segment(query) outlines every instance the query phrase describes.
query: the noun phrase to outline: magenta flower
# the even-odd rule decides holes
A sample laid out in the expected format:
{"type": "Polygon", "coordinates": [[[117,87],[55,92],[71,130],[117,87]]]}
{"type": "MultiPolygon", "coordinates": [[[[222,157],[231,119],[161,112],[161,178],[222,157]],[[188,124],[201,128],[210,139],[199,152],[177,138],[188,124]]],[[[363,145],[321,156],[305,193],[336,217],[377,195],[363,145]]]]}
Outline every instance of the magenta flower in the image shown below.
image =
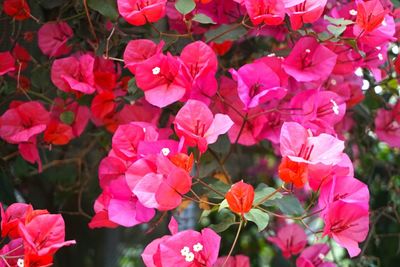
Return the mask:
{"type": "Polygon", "coordinates": [[[291,99],[290,106],[293,110],[291,118],[305,127],[309,128],[315,132],[322,132],[335,134],[334,126],[338,123],[342,121],[346,111],[346,103],[340,96],[333,92],[329,91],[309,90],[305,90],[296,95],[291,99]]]}
{"type": "Polygon", "coordinates": [[[219,113],[214,116],[208,107],[202,102],[195,100],[189,100],[179,111],[176,116],[174,122],[176,132],[179,137],[184,139],[185,143],[189,146],[197,146],[202,154],[207,150],[208,145],[216,142],[219,135],[224,134],[233,126],[233,122],[228,115],[220,114],[219,113]]]}
{"type": "Polygon", "coordinates": [[[388,110],[382,109],[384,108],[378,110],[375,120],[375,131],[377,135],[380,140],[386,142],[390,146],[396,148],[400,148],[400,101],[398,101],[397,104],[388,110]]]}
{"type": "Polygon", "coordinates": [[[140,68],[136,68],[136,78],[137,86],[144,91],[146,100],[151,104],[161,108],[180,100],[190,88],[190,83],[184,75],[179,75],[181,64],[176,58],[169,54],[168,55],[158,54],[150,58],[140,64],[140,68]]]}
{"type": "Polygon", "coordinates": [[[146,39],[136,39],[138,40],[133,40],[128,43],[125,49],[123,57],[125,63],[125,67],[126,67],[134,74],[136,73],[136,69],[139,65],[147,60],[152,57],[162,52],[162,48],[165,42],[161,41],[157,46],[153,41],[146,39]]]}
{"type": "Polygon", "coordinates": [[[7,73],[15,70],[15,60],[11,53],[8,51],[4,51],[6,52],[0,52],[0,76],[1,76],[7,73]]]}
{"type": "Polygon", "coordinates": [[[118,0],[118,10],[121,16],[128,22],[133,25],[138,26],[144,25],[148,22],[152,23],[157,21],[165,15],[166,0],[118,0]]]}
{"type": "Polygon", "coordinates": [[[58,57],[67,54],[71,51],[72,47],[67,44],[68,40],[73,36],[73,31],[67,23],[63,22],[58,22],[56,23],[46,23],[39,29],[38,34],[38,45],[43,54],[52,57],[58,57]]]}
{"type": "Polygon", "coordinates": [[[94,81],[93,68],[94,70],[95,58],[89,54],[85,54],[77,57],[74,56],[58,59],[54,61],[51,70],[51,79],[55,86],[59,89],[65,92],[78,92],[86,94],[91,94],[96,91],[94,81]]]}
{"type": "Polygon", "coordinates": [[[36,101],[24,102],[19,102],[15,101],[10,104],[10,108],[0,117],[0,137],[6,141],[10,143],[16,144],[24,142],[30,142],[31,138],[32,138],[43,132],[46,128],[50,118],[49,112],[45,109],[41,103],[36,101]]]}
{"type": "Polygon", "coordinates": [[[267,25],[277,25],[281,24],[284,20],[285,14],[285,9],[283,1],[277,0],[243,0],[245,6],[251,20],[254,25],[258,25],[264,23],[267,25]]]}
{"type": "MultiPolygon", "coordinates": [[[[339,200],[346,203],[355,203],[359,205],[368,210],[369,206],[369,193],[368,186],[362,182],[352,177],[334,176],[332,180],[324,185],[321,189],[318,204],[321,209],[325,209],[332,203],[339,200]]],[[[325,210],[322,212],[325,213],[325,210]]]]}
{"type": "Polygon", "coordinates": [[[293,30],[297,30],[302,27],[304,23],[312,23],[318,20],[321,16],[324,10],[327,0],[304,0],[300,1],[284,1],[286,10],[290,17],[291,25],[293,30]]]}
{"type": "Polygon", "coordinates": [[[284,70],[291,76],[300,82],[306,82],[324,80],[331,74],[336,62],[337,55],[325,46],[319,44],[317,40],[313,37],[302,37],[296,44],[290,54],[285,60],[283,65],[284,70]]]}
{"type": "Polygon", "coordinates": [[[304,229],[297,224],[288,224],[277,231],[277,236],[273,237],[268,237],[267,239],[274,244],[281,250],[284,257],[288,258],[299,253],[303,250],[307,243],[307,237],[304,231],[304,229]]]}
{"type": "Polygon", "coordinates": [[[193,267],[198,267],[202,266],[207,267],[212,267],[217,260],[220,243],[220,238],[213,230],[206,228],[200,232],[189,230],[184,231],[174,234],[171,236],[165,236],[155,240],[148,245],[143,252],[142,257],[147,267],[166,267],[170,266],[193,267]]]}
{"type": "Polygon", "coordinates": [[[344,147],[344,142],[328,134],[321,134],[317,136],[313,136],[312,133],[301,125],[295,122],[285,122],[282,126],[280,138],[280,150],[283,157],[288,156],[292,161],[313,164],[334,165],[341,161],[344,147]]]}
{"type": "Polygon", "coordinates": [[[243,102],[245,110],[256,107],[261,104],[274,99],[282,99],[286,94],[286,89],[280,87],[281,82],[279,76],[270,68],[266,64],[260,63],[254,63],[250,64],[243,65],[237,72],[233,69],[230,70],[233,78],[238,84],[238,94],[241,101],[243,102]]]}
{"type": "Polygon", "coordinates": [[[319,243],[321,244],[316,244],[306,248],[302,252],[296,261],[296,267],[336,267],[336,264],[335,264],[331,262],[326,262],[325,263],[324,258],[328,253],[330,249],[328,245],[319,243]]]}
{"type": "MultiPolygon", "coordinates": [[[[225,267],[250,267],[250,260],[248,256],[242,255],[236,255],[234,256],[230,256],[228,260],[226,262],[225,267]]],[[[213,267],[222,267],[226,259],[226,256],[225,256],[217,258],[217,261],[213,267]]]]}
{"type": "Polygon", "coordinates": [[[216,93],[218,85],[215,77],[218,67],[218,62],[214,50],[202,41],[197,41],[188,45],[183,49],[179,58],[182,63],[181,74],[185,75],[192,84],[191,90],[187,91],[186,98],[195,99],[199,100],[207,104],[210,102],[210,98],[216,93]]]}
{"type": "Polygon", "coordinates": [[[347,203],[339,199],[330,205],[324,217],[325,225],[323,235],[327,235],[332,238],[341,246],[347,249],[350,257],[356,257],[361,251],[358,246],[358,243],[364,241],[367,236],[369,229],[369,212],[364,206],[356,203],[347,203]]]}

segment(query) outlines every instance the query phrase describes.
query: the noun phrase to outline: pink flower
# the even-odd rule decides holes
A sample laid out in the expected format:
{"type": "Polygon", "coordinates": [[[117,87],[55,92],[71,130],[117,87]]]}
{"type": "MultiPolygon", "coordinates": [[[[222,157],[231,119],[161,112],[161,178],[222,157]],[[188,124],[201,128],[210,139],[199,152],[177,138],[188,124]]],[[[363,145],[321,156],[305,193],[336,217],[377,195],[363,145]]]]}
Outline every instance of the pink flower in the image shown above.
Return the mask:
{"type": "Polygon", "coordinates": [[[343,99],[334,92],[313,90],[304,90],[291,99],[290,106],[293,110],[293,115],[290,117],[295,121],[306,127],[311,128],[315,132],[335,133],[334,126],[342,120],[346,110],[346,105],[343,99]]]}
{"type": "Polygon", "coordinates": [[[377,135],[380,140],[386,142],[390,146],[396,148],[400,148],[400,101],[398,101],[396,105],[390,109],[386,110],[382,108],[378,110],[375,120],[375,131],[377,135]]]}
{"type": "Polygon", "coordinates": [[[253,63],[251,64],[247,64],[243,66],[237,71],[231,69],[230,71],[234,80],[238,82],[238,95],[244,105],[245,110],[256,107],[256,106],[274,99],[282,99],[286,94],[286,89],[280,87],[281,82],[278,75],[270,68],[266,64],[260,63],[253,63]]]}
{"type": "Polygon", "coordinates": [[[24,223],[28,214],[32,212],[33,208],[30,204],[20,203],[16,203],[12,204],[4,211],[2,204],[0,202],[1,220],[1,237],[4,238],[8,236],[12,239],[18,238],[20,236],[18,230],[18,226],[20,222],[24,223]]]}
{"type": "MultiPolygon", "coordinates": [[[[318,202],[320,208],[325,210],[330,204],[340,200],[345,203],[354,203],[359,205],[368,210],[369,206],[369,191],[367,185],[358,180],[353,177],[334,176],[331,181],[322,186],[318,202]]],[[[323,213],[327,212],[324,210],[323,213]]]]}
{"type": "Polygon", "coordinates": [[[128,43],[125,49],[123,57],[125,63],[125,67],[126,67],[134,74],[136,73],[136,69],[139,65],[147,60],[152,57],[162,52],[162,48],[165,42],[161,41],[157,46],[153,41],[146,39],[136,39],[138,40],[133,40],[128,43]]]}
{"type": "Polygon", "coordinates": [[[297,30],[301,28],[304,23],[312,23],[318,20],[322,14],[324,10],[327,0],[305,0],[301,1],[288,1],[291,2],[296,2],[294,6],[287,3],[285,5],[286,10],[289,15],[291,23],[293,30],[297,30]]]}
{"type": "Polygon", "coordinates": [[[165,156],[170,153],[170,149],[166,148],[161,151],[162,153],[154,156],[150,155],[148,157],[137,160],[129,167],[126,173],[127,182],[132,191],[138,198],[141,203],[146,207],[151,208],[155,208],[159,210],[168,210],[176,208],[182,202],[182,195],[186,194],[190,189],[192,184],[191,178],[187,170],[177,166],[165,156]]]}
{"type": "Polygon", "coordinates": [[[136,69],[136,78],[137,86],[144,91],[146,100],[151,104],[161,108],[180,100],[185,94],[190,87],[189,81],[179,73],[181,66],[180,62],[176,58],[169,54],[168,55],[158,54],[148,59],[139,66],[141,67],[136,69]]]}
{"type": "Polygon", "coordinates": [[[357,8],[357,13],[356,24],[366,32],[370,32],[377,28],[382,22],[384,18],[388,11],[384,9],[380,0],[369,0],[371,1],[356,0],[357,8]]]}
{"type": "Polygon", "coordinates": [[[200,232],[189,230],[184,231],[174,234],[171,236],[166,236],[155,240],[146,247],[142,255],[142,257],[147,267],[166,267],[171,266],[194,267],[198,267],[202,266],[207,267],[212,267],[217,260],[220,243],[220,238],[213,230],[206,228],[200,232]]]}
{"type": "Polygon", "coordinates": [[[52,57],[58,57],[67,54],[71,51],[72,47],[70,45],[66,44],[73,35],[73,31],[67,23],[63,22],[58,22],[56,23],[46,23],[39,29],[38,34],[38,44],[43,54],[52,57]]]}
{"type": "Polygon", "coordinates": [[[357,243],[364,241],[367,236],[369,228],[369,212],[365,207],[356,203],[347,203],[341,200],[339,200],[332,203],[329,207],[324,217],[325,225],[323,235],[327,235],[332,238],[341,246],[347,249],[350,257],[356,257],[361,251],[357,243]]]}
{"type": "Polygon", "coordinates": [[[289,258],[290,256],[295,255],[299,253],[303,250],[307,243],[307,237],[303,229],[299,225],[295,224],[288,224],[277,231],[277,236],[273,237],[268,237],[267,239],[281,249],[282,253],[285,258],[289,258]]]}
{"type": "Polygon", "coordinates": [[[40,158],[38,150],[37,145],[36,137],[32,137],[29,141],[20,143],[18,144],[18,148],[19,152],[23,159],[27,161],[32,164],[37,163],[38,165],[38,173],[42,172],[42,162],[40,158]]]}
{"type": "Polygon", "coordinates": [[[207,106],[202,102],[195,100],[189,100],[179,111],[176,116],[174,121],[176,134],[181,138],[184,138],[186,144],[190,146],[197,146],[202,154],[207,150],[208,145],[216,142],[219,135],[224,134],[230,129],[234,122],[227,115],[221,114],[217,114],[214,116],[207,106]]]}
{"type": "Polygon", "coordinates": [[[136,26],[144,25],[148,22],[152,23],[157,21],[165,15],[166,0],[152,0],[148,1],[142,0],[118,0],[118,10],[122,17],[129,23],[136,26]]]}
{"type": "Polygon", "coordinates": [[[78,92],[86,94],[91,94],[95,92],[94,82],[93,67],[94,69],[95,58],[88,54],[77,57],[73,56],[55,60],[53,63],[51,70],[51,79],[55,86],[59,89],[65,92],[78,92]]]}
{"type": "Polygon", "coordinates": [[[333,267],[337,266],[334,263],[330,262],[326,262],[325,263],[324,258],[328,253],[330,249],[328,245],[324,244],[315,244],[303,250],[299,257],[297,258],[296,263],[296,267],[333,267]]]}
{"type": "Polygon", "coordinates": [[[207,104],[210,102],[210,98],[216,93],[218,84],[215,77],[218,67],[218,62],[215,54],[211,47],[201,41],[196,41],[188,45],[183,49],[179,58],[183,64],[181,70],[182,74],[187,76],[189,81],[192,83],[192,87],[190,91],[187,91],[187,98],[200,100],[207,104]]]}
{"type": "Polygon", "coordinates": [[[281,24],[284,20],[285,14],[285,9],[283,1],[277,0],[244,0],[244,4],[251,20],[254,25],[258,25],[264,23],[267,25],[277,25],[281,24]]]}
{"type": "MultiPolygon", "coordinates": [[[[250,267],[250,260],[248,256],[242,255],[236,255],[234,256],[230,256],[225,265],[223,266],[230,267],[250,267]]],[[[217,258],[217,261],[213,267],[222,267],[226,259],[226,256],[225,256],[217,258]]]]}
{"type": "Polygon", "coordinates": [[[7,52],[0,52],[0,76],[1,76],[7,73],[15,70],[15,60],[14,58],[9,51],[5,51],[7,52]]]}
{"type": "Polygon", "coordinates": [[[49,112],[45,109],[41,103],[37,101],[23,102],[17,102],[15,101],[10,104],[10,108],[0,117],[0,137],[6,141],[10,143],[16,144],[24,142],[29,142],[31,138],[36,136],[45,130],[49,121],[49,112]]]}
{"type": "Polygon", "coordinates": [[[308,130],[301,125],[295,122],[285,122],[282,126],[280,140],[280,150],[283,157],[288,156],[292,161],[299,162],[304,162],[310,164],[334,165],[341,161],[344,147],[344,142],[331,135],[325,134],[324,133],[314,137],[308,130]]]}
{"type": "Polygon", "coordinates": [[[313,37],[302,37],[296,44],[290,54],[285,60],[283,64],[283,69],[291,76],[300,82],[318,81],[327,79],[335,66],[337,55],[325,46],[319,44],[317,40],[313,37]]]}

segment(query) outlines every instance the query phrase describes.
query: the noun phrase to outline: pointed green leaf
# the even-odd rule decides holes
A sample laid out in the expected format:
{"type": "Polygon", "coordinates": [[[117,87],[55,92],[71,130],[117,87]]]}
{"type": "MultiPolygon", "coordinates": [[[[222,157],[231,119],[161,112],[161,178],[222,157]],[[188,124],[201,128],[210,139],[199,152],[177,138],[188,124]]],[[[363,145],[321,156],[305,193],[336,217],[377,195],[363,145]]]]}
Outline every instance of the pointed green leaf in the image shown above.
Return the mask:
{"type": "Polygon", "coordinates": [[[117,10],[116,1],[114,0],[88,0],[87,2],[89,7],[94,10],[113,21],[117,20],[119,16],[119,14],[117,10]]]}
{"type": "Polygon", "coordinates": [[[227,212],[223,214],[224,218],[218,223],[209,225],[210,228],[219,233],[220,232],[222,232],[228,229],[231,225],[236,223],[235,216],[234,214],[230,212],[227,212]]]}
{"type": "Polygon", "coordinates": [[[327,27],[328,31],[332,33],[336,37],[340,36],[346,29],[346,26],[343,25],[341,26],[328,25],[327,27]]]}
{"type": "Polygon", "coordinates": [[[182,14],[185,15],[189,13],[194,10],[195,6],[196,6],[194,1],[192,0],[177,0],[175,4],[175,8],[182,14]]]}
{"type": "Polygon", "coordinates": [[[305,212],[301,204],[297,198],[293,196],[289,195],[290,196],[285,196],[282,198],[273,200],[273,201],[276,205],[282,212],[283,213],[287,215],[300,215],[304,213],[305,212]]]}
{"type": "Polygon", "coordinates": [[[244,217],[249,221],[250,221],[254,222],[257,226],[259,232],[260,232],[266,228],[269,222],[269,215],[265,212],[262,211],[258,209],[251,209],[248,213],[244,214],[244,217]]]}
{"type": "Polygon", "coordinates": [[[278,192],[276,192],[276,189],[271,187],[268,187],[266,184],[262,183],[260,184],[259,184],[255,190],[255,197],[253,203],[256,204],[263,204],[259,202],[261,201],[267,197],[268,197],[268,200],[265,201],[267,201],[282,197],[282,194],[278,192]]]}
{"type": "Polygon", "coordinates": [[[210,17],[204,14],[199,13],[193,16],[192,20],[203,24],[216,24],[210,17]]]}
{"type": "Polygon", "coordinates": [[[228,208],[229,206],[229,205],[226,199],[225,199],[220,203],[219,207],[218,212],[225,208],[228,208]]]}

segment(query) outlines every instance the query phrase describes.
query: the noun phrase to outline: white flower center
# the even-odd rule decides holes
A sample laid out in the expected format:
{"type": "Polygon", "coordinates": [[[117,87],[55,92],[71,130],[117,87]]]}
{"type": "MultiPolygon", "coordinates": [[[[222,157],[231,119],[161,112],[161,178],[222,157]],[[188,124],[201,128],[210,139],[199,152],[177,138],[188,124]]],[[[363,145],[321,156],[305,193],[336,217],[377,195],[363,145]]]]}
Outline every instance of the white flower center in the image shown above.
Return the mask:
{"type": "Polygon", "coordinates": [[[195,252],[199,252],[203,250],[203,245],[200,243],[196,243],[198,244],[193,245],[193,249],[195,252]]]}
{"type": "Polygon", "coordinates": [[[168,156],[170,152],[170,149],[168,148],[162,148],[162,150],[161,151],[164,156],[168,156]]]}
{"type": "Polygon", "coordinates": [[[332,79],[331,82],[332,85],[336,85],[337,83],[338,82],[334,79],[332,79]]]}
{"type": "Polygon", "coordinates": [[[160,72],[161,71],[160,67],[154,67],[152,70],[153,75],[158,75],[160,72]]]}
{"type": "Polygon", "coordinates": [[[378,59],[382,61],[383,60],[383,56],[380,52],[378,55],[378,59]]]}
{"type": "Polygon", "coordinates": [[[384,19],[382,22],[382,26],[387,26],[387,23],[384,19]]]}
{"type": "Polygon", "coordinates": [[[332,109],[335,114],[338,115],[339,113],[339,107],[336,102],[332,99],[330,101],[333,105],[332,109]]]}
{"type": "Polygon", "coordinates": [[[194,259],[194,254],[192,252],[188,252],[190,253],[186,254],[185,259],[186,262],[192,262],[194,259]]]}
{"type": "Polygon", "coordinates": [[[24,259],[20,258],[19,258],[17,262],[18,267],[24,267],[24,259]]]}
{"type": "Polygon", "coordinates": [[[312,51],[310,49],[306,49],[305,51],[306,53],[310,53],[312,51]]]}
{"type": "Polygon", "coordinates": [[[186,257],[190,252],[190,251],[189,247],[185,246],[180,252],[181,252],[181,255],[186,257]]]}
{"type": "Polygon", "coordinates": [[[357,11],[353,9],[352,8],[349,12],[349,14],[353,16],[357,15],[357,11]]]}
{"type": "Polygon", "coordinates": [[[321,253],[319,253],[318,256],[322,261],[325,257],[325,255],[321,253]]]}

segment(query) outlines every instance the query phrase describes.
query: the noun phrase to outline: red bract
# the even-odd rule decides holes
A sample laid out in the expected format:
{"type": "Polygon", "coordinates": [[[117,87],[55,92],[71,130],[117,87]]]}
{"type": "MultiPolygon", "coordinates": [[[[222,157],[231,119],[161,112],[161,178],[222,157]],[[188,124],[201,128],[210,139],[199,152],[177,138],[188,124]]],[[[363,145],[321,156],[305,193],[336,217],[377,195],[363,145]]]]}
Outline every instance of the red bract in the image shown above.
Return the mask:
{"type": "Polygon", "coordinates": [[[7,73],[15,70],[15,60],[14,58],[9,51],[5,51],[7,52],[0,52],[0,76],[1,76],[7,73]]]}
{"type": "Polygon", "coordinates": [[[166,0],[152,0],[148,1],[142,0],[118,0],[118,10],[121,16],[128,22],[133,25],[138,26],[146,24],[148,22],[152,23],[157,21],[165,15],[166,0]]]}
{"type": "Polygon", "coordinates": [[[258,25],[262,23],[269,25],[277,25],[281,24],[284,20],[285,14],[285,7],[283,1],[277,0],[243,0],[248,13],[251,20],[254,25],[258,25]]]}
{"type": "Polygon", "coordinates": [[[356,1],[357,7],[357,13],[356,24],[360,27],[366,32],[370,32],[377,28],[383,21],[385,16],[388,12],[382,5],[380,0],[374,0],[368,1],[358,0],[356,1]]]}
{"type": "Polygon", "coordinates": [[[299,187],[303,187],[306,182],[307,182],[308,178],[308,167],[306,163],[300,162],[296,162],[291,160],[287,157],[283,157],[281,162],[279,166],[278,172],[279,176],[284,182],[288,183],[292,183],[296,186],[299,187]]]}
{"type": "Polygon", "coordinates": [[[3,4],[3,9],[4,11],[7,15],[12,17],[17,20],[25,20],[29,18],[30,18],[30,9],[27,0],[5,0],[3,4]]]}
{"type": "Polygon", "coordinates": [[[66,44],[73,35],[73,31],[67,23],[63,22],[59,22],[55,23],[46,23],[39,29],[38,34],[38,45],[42,52],[44,54],[51,57],[58,57],[67,54],[71,51],[72,47],[70,45],[66,44]]]}
{"type": "Polygon", "coordinates": [[[216,142],[219,135],[224,134],[230,129],[233,123],[229,116],[222,114],[216,114],[215,117],[206,105],[202,102],[195,100],[189,100],[179,111],[176,116],[174,122],[176,132],[180,138],[184,138],[185,143],[190,146],[197,146],[202,154],[207,150],[208,145],[216,142]]]}
{"type": "Polygon", "coordinates": [[[325,46],[319,44],[315,38],[311,37],[302,37],[296,44],[290,54],[285,60],[283,64],[283,68],[286,72],[288,74],[300,82],[318,81],[327,79],[335,66],[337,55],[325,46]]]}
{"type": "Polygon", "coordinates": [[[251,209],[253,204],[254,196],[254,188],[249,184],[243,182],[243,180],[232,185],[230,189],[226,194],[225,197],[229,205],[230,210],[234,212],[242,215],[249,212],[251,209]]]}
{"type": "Polygon", "coordinates": [[[303,228],[296,224],[289,224],[279,229],[276,237],[268,237],[268,241],[273,243],[280,248],[284,257],[288,258],[299,253],[303,250],[307,243],[307,237],[305,233],[303,228]]]}

